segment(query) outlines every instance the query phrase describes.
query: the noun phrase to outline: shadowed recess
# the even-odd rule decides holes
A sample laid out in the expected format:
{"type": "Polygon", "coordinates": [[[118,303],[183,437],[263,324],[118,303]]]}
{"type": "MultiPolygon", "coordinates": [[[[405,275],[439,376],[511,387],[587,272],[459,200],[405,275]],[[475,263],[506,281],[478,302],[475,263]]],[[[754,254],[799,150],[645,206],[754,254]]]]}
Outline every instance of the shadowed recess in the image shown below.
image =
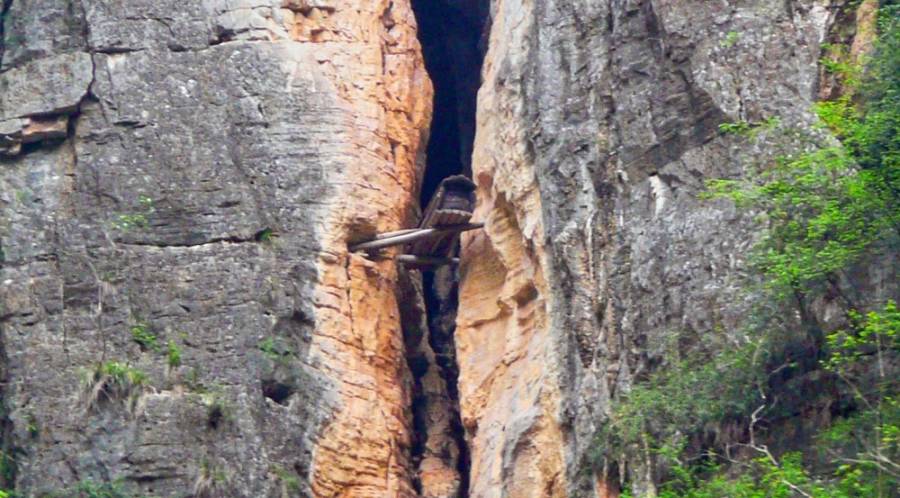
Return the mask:
{"type": "MultiPolygon", "coordinates": [[[[433,117],[427,151],[426,169],[420,194],[420,204],[425,207],[442,180],[452,175],[462,174],[472,178],[471,160],[475,136],[477,92],[481,82],[481,70],[487,37],[489,5],[488,0],[412,0],[418,26],[418,36],[422,46],[426,67],[434,85],[433,117]]],[[[458,280],[454,269],[445,266],[440,272],[423,272],[424,295],[428,318],[429,343],[435,354],[437,366],[446,383],[451,405],[451,429],[459,451],[460,496],[468,496],[469,458],[465,435],[460,419],[457,381],[458,375],[454,339],[458,280]]],[[[427,431],[423,393],[414,393],[412,409],[418,438],[413,449],[414,458],[424,451],[421,440],[427,431]]],[[[427,366],[411,363],[410,367],[417,379],[425,373],[427,366]]]]}

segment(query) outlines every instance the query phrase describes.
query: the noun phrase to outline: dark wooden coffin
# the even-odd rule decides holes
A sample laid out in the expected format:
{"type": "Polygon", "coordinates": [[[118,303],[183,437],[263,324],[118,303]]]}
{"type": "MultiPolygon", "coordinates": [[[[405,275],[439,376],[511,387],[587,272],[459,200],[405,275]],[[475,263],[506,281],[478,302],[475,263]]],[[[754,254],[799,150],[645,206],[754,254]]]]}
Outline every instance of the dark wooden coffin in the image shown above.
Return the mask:
{"type": "MultiPolygon", "coordinates": [[[[475,206],[475,184],[467,177],[460,175],[445,178],[438,187],[425,210],[419,225],[420,229],[434,228],[457,225],[463,225],[469,222],[475,206]]],[[[449,255],[459,237],[459,232],[449,231],[411,243],[409,253],[419,256],[440,257],[445,257],[449,255]]]]}

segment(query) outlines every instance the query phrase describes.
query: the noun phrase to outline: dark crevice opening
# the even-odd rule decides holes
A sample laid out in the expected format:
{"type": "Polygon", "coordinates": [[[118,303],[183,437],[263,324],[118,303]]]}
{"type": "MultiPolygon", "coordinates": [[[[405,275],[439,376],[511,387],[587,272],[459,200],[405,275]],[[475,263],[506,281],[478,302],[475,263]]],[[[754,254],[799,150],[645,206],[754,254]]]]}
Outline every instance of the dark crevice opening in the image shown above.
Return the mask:
{"type": "Polygon", "coordinates": [[[8,15],[12,5],[12,0],[3,0],[0,3],[0,65],[1,67],[6,50],[6,27],[8,15]]]}
{"type": "MultiPolygon", "coordinates": [[[[0,488],[9,490],[13,490],[16,485],[17,464],[16,459],[23,454],[22,448],[17,445],[13,436],[14,426],[9,416],[12,407],[9,401],[9,385],[8,357],[5,345],[6,339],[7,325],[0,320],[0,488]]],[[[2,268],[2,260],[0,260],[0,268],[2,268]]]]}
{"type": "Polygon", "coordinates": [[[279,404],[287,406],[289,397],[294,393],[294,389],[291,385],[271,379],[263,379],[261,384],[263,393],[265,397],[270,399],[279,404]]]}
{"type": "Polygon", "coordinates": [[[476,99],[480,81],[481,66],[486,48],[486,35],[488,28],[489,5],[487,0],[413,0],[412,4],[418,26],[418,37],[421,44],[427,70],[434,86],[433,116],[427,150],[427,165],[420,196],[421,205],[425,206],[441,180],[451,175],[462,174],[471,177],[471,159],[475,133],[476,99]]]}
{"type": "MultiPolygon", "coordinates": [[[[418,27],[418,37],[422,47],[426,67],[435,89],[432,120],[428,145],[426,167],[420,194],[420,205],[425,207],[442,180],[451,175],[462,174],[472,178],[471,162],[475,136],[477,91],[481,83],[481,68],[486,48],[489,25],[489,0],[412,0],[418,27]]],[[[428,327],[428,342],[435,355],[435,362],[446,384],[451,406],[451,431],[459,452],[457,468],[460,475],[460,496],[468,496],[469,474],[469,457],[465,434],[460,418],[457,380],[459,371],[456,359],[454,337],[457,303],[458,279],[454,268],[445,267],[435,272],[423,271],[423,285],[428,327]]],[[[421,392],[415,392],[412,409],[416,440],[412,449],[414,462],[425,450],[424,445],[427,429],[427,418],[423,412],[424,398],[421,392]]],[[[419,378],[427,371],[427,366],[411,361],[410,366],[419,387],[419,378]]]]}

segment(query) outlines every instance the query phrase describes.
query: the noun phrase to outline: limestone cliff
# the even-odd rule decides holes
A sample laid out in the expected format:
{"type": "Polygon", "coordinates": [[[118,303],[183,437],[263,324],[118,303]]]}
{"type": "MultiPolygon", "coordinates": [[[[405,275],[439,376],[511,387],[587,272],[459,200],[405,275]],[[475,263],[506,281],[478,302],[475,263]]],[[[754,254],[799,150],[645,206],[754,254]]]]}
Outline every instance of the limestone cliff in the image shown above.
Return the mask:
{"type": "MultiPolygon", "coordinates": [[[[107,481],[133,495],[213,497],[617,497],[618,473],[590,465],[587,458],[595,430],[634,379],[655,368],[673,336],[735,326],[746,308],[739,291],[753,228],[730,204],[697,201],[706,179],[740,176],[755,156],[770,152],[719,133],[720,123],[773,118],[805,127],[813,99],[834,90],[817,65],[838,11],[826,0],[603,0],[5,0],[0,3],[0,389],[2,395],[0,485],[34,497],[107,481]],[[447,173],[471,174],[479,189],[475,218],[486,226],[461,238],[461,266],[426,278],[393,262],[394,248],[374,259],[348,252],[348,244],[416,224],[421,201],[447,173]],[[439,32],[420,43],[421,28],[439,32]]],[[[653,492],[653,463],[639,458],[627,462],[638,492],[653,492]]]]}
{"type": "MultiPolygon", "coordinates": [[[[819,2],[628,0],[604,2],[497,0],[491,4],[492,27],[479,96],[473,170],[481,203],[476,217],[486,222],[485,231],[464,237],[457,332],[462,416],[472,454],[471,497],[618,496],[618,476],[593,467],[587,458],[593,435],[618,395],[657,364],[676,336],[696,337],[711,330],[735,330],[746,307],[739,291],[745,256],[754,238],[749,223],[728,204],[697,201],[706,179],[740,176],[755,158],[767,153],[718,132],[719,124],[736,121],[758,122],[776,116],[796,126],[811,122],[810,108],[818,90],[818,59],[837,6],[819,2]]],[[[650,495],[655,476],[647,461],[627,461],[638,495],[650,495]]]]}
{"type": "Polygon", "coordinates": [[[411,391],[397,304],[397,268],[389,261],[373,262],[347,253],[347,241],[413,222],[431,106],[431,86],[423,65],[410,6],[403,1],[20,1],[4,2],[0,116],[5,147],[0,174],[0,234],[4,256],[0,292],[7,427],[5,452],[16,464],[4,483],[30,495],[61,490],[81,482],[122,480],[144,494],[214,496],[414,496],[409,456],[412,422],[408,408],[411,391]],[[144,383],[130,379],[131,400],[115,399],[113,362],[146,374],[144,383]]]}

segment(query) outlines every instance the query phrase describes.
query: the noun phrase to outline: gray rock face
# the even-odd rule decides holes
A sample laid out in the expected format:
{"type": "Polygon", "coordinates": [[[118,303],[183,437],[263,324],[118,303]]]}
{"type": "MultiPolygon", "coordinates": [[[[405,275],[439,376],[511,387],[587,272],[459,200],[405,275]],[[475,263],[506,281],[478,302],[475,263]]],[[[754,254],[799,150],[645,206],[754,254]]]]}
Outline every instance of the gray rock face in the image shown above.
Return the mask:
{"type": "MultiPolygon", "coordinates": [[[[23,452],[18,458],[18,489],[47,493],[87,478],[148,482],[146,491],[169,497],[189,489],[207,471],[223,478],[233,496],[251,496],[277,486],[271,476],[275,464],[291,473],[307,472],[314,434],[326,410],[325,381],[315,375],[305,355],[313,322],[309,297],[317,271],[311,263],[317,242],[310,220],[329,191],[323,163],[311,163],[313,139],[297,125],[329,114],[330,98],[310,91],[309,81],[292,85],[282,63],[291,56],[269,44],[210,47],[201,52],[146,51],[130,55],[78,54],[76,60],[99,67],[90,98],[81,104],[68,141],[34,151],[3,167],[3,329],[10,379],[6,400],[14,427],[37,426],[39,438],[15,433],[23,452]],[[97,413],[88,413],[80,400],[79,371],[99,361],[126,362],[146,373],[153,388],[132,407],[111,401],[97,413]],[[287,343],[300,369],[294,398],[283,406],[262,395],[267,356],[257,346],[267,336],[287,343]],[[142,350],[128,332],[138,325],[149,329],[160,348],[142,350]],[[166,344],[180,349],[183,364],[166,367],[166,344]],[[210,405],[213,396],[222,397],[222,421],[213,424],[210,405]],[[265,241],[265,230],[277,230],[278,240],[265,241]]],[[[46,101],[38,93],[7,92],[5,103],[21,94],[35,97],[34,110],[75,108],[82,95],[64,99],[52,97],[80,87],[44,78],[37,71],[29,83],[50,92],[46,101]]],[[[28,65],[6,72],[28,71],[28,65]]]]}
{"type": "MultiPolygon", "coordinates": [[[[327,475],[334,470],[313,464],[318,439],[344,405],[342,383],[375,384],[364,373],[343,379],[353,365],[323,364],[322,346],[310,347],[324,321],[319,312],[326,305],[343,314],[350,294],[321,292],[324,263],[346,274],[346,211],[372,219],[353,204],[398,206],[398,213],[411,212],[420,133],[427,125],[427,106],[406,97],[413,82],[426,101],[431,88],[421,72],[403,80],[405,67],[422,66],[413,36],[404,38],[412,17],[405,3],[311,5],[359,26],[341,33],[354,39],[327,47],[293,39],[289,32],[301,16],[278,1],[174,1],[15,0],[4,2],[0,80],[0,215],[0,329],[3,356],[4,454],[16,466],[0,483],[30,496],[62,491],[83,482],[120,481],[125,491],[158,496],[313,496],[313,472],[327,475]],[[349,202],[337,192],[372,176],[368,168],[383,168],[404,179],[396,192],[378,190],[379,182],[365,183],[367,194],[349,202]],[[385,132],[387,115],[401,122],[385,132]],[[386,67],[365,67],[362,57],[386,67]]],[[[401,438],[409,435],[372,428],[372,438],[401,438]]],[[[325,484],[353,488],[353,476],[325,484]]],[[[402,363],[395,384],[405,390],[402,363]]],[[[397,418],[402,421],[409,407],[397,405],[397,418]]],[[[383,312],[400,320],[395,306],[383,312]]],[[[365,297],[366,282],[356,285],[365,297]]]]}
{"type": "MultiPolygon", "coordinates": [[[[547,496],[606,496],[606,486],[591,474],[587,456],[595,433],[614,401],[635,379],[659,364],[668,347],[713,330],[736,331],[747,305],[741,291],[744,259],[754,237],[752,225],[726,202],[699,202],[705,179],[739,176],[769,149],[718,132],[719,124],[732,121],[758,122],[774,116],[791,125],[808,123],[816,86],[821,43],[830,21],[826,6],[818,2],[693,2],[658,0],[575,2],[494,1],[491,39],[479,101],[478,134],[473,165],[487,229],[464,240],[464,267],[457,334],[460,351],[462,407],[473,455],[472,496],[530,496],[517,483],[529,478],[547,496]],[[489,353],[477,346],[504,329],[504,339],[489,353]],[[503,285],[490,282],[497,271],[505,273],[503,285]],[[497,299],[478,287],[502,289],[497,299]],[[498,302],[489,310],[485,299],[498,302]]],[[[637,495],[648,492],[653,472],[632,461],[637,495]]]]}
{"type": "Polygon", "coordinates": [[[93,69],[90,54],[77,52],[39,59],[4,72],[0,78],[0,88],[3,88],[2,100],[0,100],[0,117],[4,120],[39,114],[58,114],[74,111],[87,91],[93,77],[93,69]]]}
{"type": "MultiPolygon", "coordinates": [[[[741,293],[744,258],[754,236],[751,224],[728,204],[697,201],[705,179],[739,175],[769,148],[717,133],[723,122],[778,117],[788,124],[807,124],[817,79],[817,61],[832,15],[822,2],[623,0],[596,2],[506,0],[493,2],[472,166],[486,230],[464,236],[456,336],[461,414],[470,451],[459,451],[448,411],[452,390],[434,366],[452,356],[429,346],[418,276],[399,272],[389,257],[377,261],[346,253],[346,243],[412,224],[431,100],[408,2],[395,0],[7,0],[2,3],[3,44],[0,53],[0,358],[3,458],[16,464],[0,483],[36,497],[87,482],[121,480],[125,490],[160,496],[452,496],[468,480],[471,497],[605,496],[607,485],[586,463],[593,436],[616,398],[656,365],[673,341],[717,329],[734,330],[747,306],[741,293]],[[455,467],[471,458],[470,477],[455,467]]],[[[636,492],[652,490],[652,470],[635,461],[636,492]]],[[[466,0],[446,3],[473,12],[483,3],[466,0]]]]}
{"type": "MultiPolygon", "coordinates": [[[[775,116],[792,125],[808,123],[816,83],[820,41],[828,20],[822,5],[815,2],[752,2],[743,4],[639,1],[582,9],[548,5],[540,17],[558,17],[563,27],[540,34],[541,46],[569,48],[543,50],[539,56],[550,66],[536,64],[529,80],[537,82],[531,93],[540,96],[528,111],[534,122],[536,172],[542,195],[546,235],[549,239],[554,328],[566,335],[560,338],[570,370],[562,377],[567,400],[562,408],[574,427],[575,455],[584,453],[610,399],[628,387],[634,377],[644,374],[675,342],[692,340],[714,330],[739,332],[746,306],[741,291],[744,260],[754,239],[753,226],[726,202],[712,203],[697,200],[706,179],[738,176],[767,153],[766,148],[717,133],[718,124],[734,121],[759,122],[775,116]],[[561,80],[549,85],[555,67],[561,80]],[[595,27],[596,31],[579,29],[579,24],[595,27]],[[578,19],[580,23],[567,24],[562,19],[578,19]]],[[[570,473],[583,463],[572,458],[570,473]]]]}

